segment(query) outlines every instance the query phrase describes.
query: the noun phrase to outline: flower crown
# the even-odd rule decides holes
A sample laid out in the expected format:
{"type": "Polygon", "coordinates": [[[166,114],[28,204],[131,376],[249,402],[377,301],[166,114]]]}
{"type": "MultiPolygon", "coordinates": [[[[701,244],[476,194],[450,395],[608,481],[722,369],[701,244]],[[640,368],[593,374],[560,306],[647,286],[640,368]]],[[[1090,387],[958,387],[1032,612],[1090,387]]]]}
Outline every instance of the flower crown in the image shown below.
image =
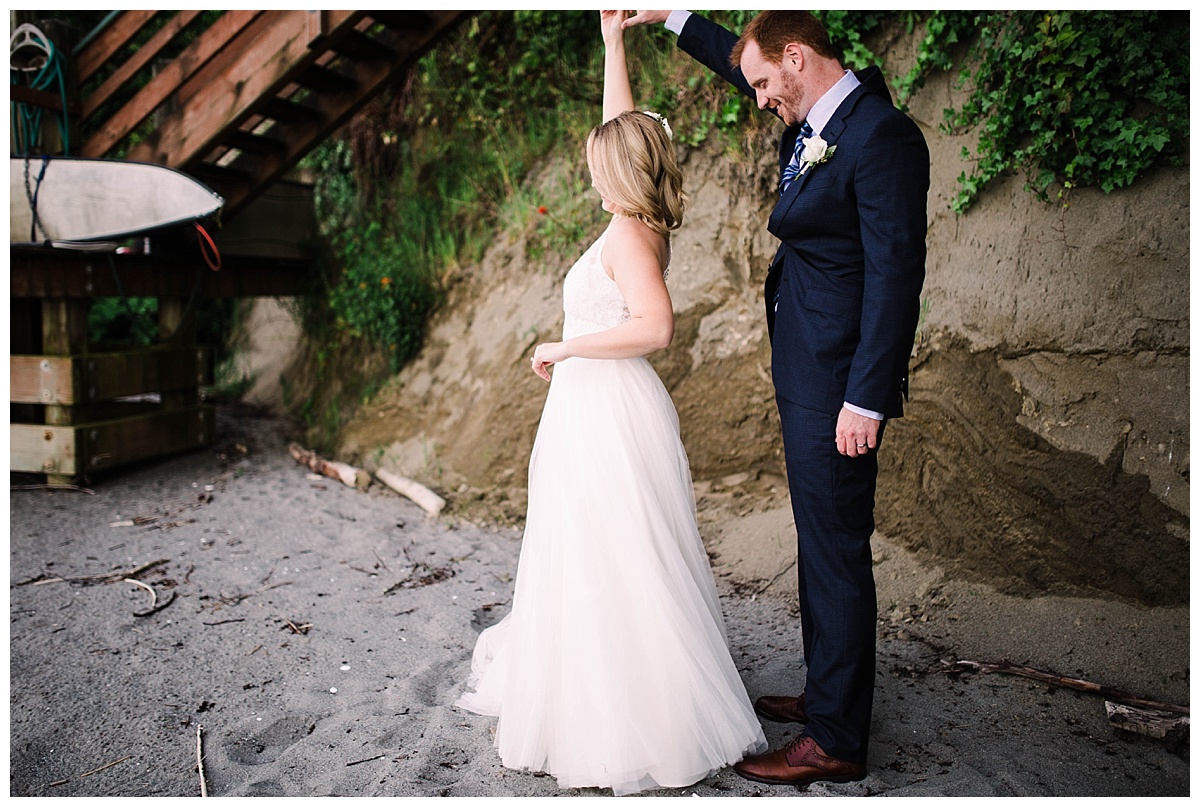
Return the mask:
{"type": "Polygon", "coordinates": [[[660,114],[656,112],[648,110],[643,110],[642,113],[654,119],[660,123],[664,129],[669,139],[673,139],[673,132],[666,118],[660,114]]]}

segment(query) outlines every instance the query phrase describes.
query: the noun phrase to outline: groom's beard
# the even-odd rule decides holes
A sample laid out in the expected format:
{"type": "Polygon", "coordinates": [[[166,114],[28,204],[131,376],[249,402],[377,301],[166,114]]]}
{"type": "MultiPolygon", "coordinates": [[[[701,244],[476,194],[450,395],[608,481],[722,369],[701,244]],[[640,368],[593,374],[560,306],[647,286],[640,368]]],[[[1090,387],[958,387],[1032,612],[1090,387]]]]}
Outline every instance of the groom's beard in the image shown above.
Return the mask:
{"type": "Polygon", "coordinates": [[[796,75],[786,70],[781,70],[780,74],[781,90],[779,103],[775,107],[784,123],[788,126],[798,125],[804,120],[808,110],[804,107],[805,91],[802,83],[796,75]],[[799,113],[803,108],[805,115],[799,113]]]}

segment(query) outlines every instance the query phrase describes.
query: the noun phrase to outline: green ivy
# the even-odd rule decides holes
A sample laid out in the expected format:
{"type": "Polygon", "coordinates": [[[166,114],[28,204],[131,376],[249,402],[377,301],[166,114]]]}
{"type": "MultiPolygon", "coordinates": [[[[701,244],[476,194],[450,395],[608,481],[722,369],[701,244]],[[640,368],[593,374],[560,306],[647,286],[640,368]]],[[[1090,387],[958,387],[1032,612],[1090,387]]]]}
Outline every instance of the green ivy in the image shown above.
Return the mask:
{"type": "Polygon", "coordinates": [[[958,178],[960,189],[950,207],[963,214],[993,180],[1009,173],[1024,173],[1027,188],[1044,200],[1065,198],[1074,187],[1094,186],[1106,193],[1127,186],[1158,163],[1181,164],[1188,135],[1189,24],[1186,12],[1032,11],[995,11],[987,12],[936,12],[930,16],[915,68],[898,83],[901,99],[908,100],[932,70],[948,70],[960,64],[959,85],[969,93],[962,107],[946,109],[943,130],[948,133],[979,132],[975,153],[964,147],[963,157],[975,164],[958,178]]]}
{"type": "Polygon", "coordinates": [[[367,340],[388,355],[394,372],[420,350],[426,313],[435,303],[434,284],[413,267],[414,256],[401,240],[385,235],[379,223],[372,223],[362,231],[340,233],[333,238],[333,245],[342,269],[336,285],[329,291],[330,306],[339,325],[353,336],[367,340]]]}
{"type": "MultiPolygon", "coordinates": [[[[857,70],[879,62],[866,41],[896,24],[911,33],[924,17],[925,31],[911,71],[893,81],[903,107],[934,72],[960,71],[958,87],[968,92],[960,108],[947,108],[942,131],[952,134],[978,132],[977,148],[962,150],[972,168],[958,176],[959,190],[950,205],[957,214],[965,212],[997,177],[1023,172],[1029,189],[1042,200],[1065,199],[1073,187],[1093,186],[1106,193],[1129,185],[1156,164],[1181,164],[1188,132],[1189,20],[1186,12],[1146,11],[941,11],[930,13],[837,10],[816,12],[846,66],[857,70]]],[[[712,130],[735,131],[753,110],[753,102],[732,90],[720,114],[701,108],[695,127],[686,133],[684,143],[697,146],[712,130]]],[[[756,12],[737,10],[709,15],[738,33],[756,12]]]]}

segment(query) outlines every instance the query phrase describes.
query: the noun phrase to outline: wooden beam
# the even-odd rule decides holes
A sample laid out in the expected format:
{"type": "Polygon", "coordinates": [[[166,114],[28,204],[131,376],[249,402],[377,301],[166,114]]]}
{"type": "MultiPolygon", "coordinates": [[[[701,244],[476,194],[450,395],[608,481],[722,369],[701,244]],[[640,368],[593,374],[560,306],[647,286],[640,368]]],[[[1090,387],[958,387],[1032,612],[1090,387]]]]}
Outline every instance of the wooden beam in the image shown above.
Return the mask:
{"type": "MultiPolygon", "coordinates": [[[[273,128],[272,135],[286,144],[285,153],[254,155],[252,159],[241,155],[227,166],[252,172],[254,179],[248,191],[238,187],[219,188],[225,201],[223,215],[232,217],[253,200],[255,194],[283,175],[318,143],[346,123],[352,116],[418,59],[469,12],[455,11],[428,11],[431,25],[422,31],[393,32],[385,41],[390,47],[391,60],[365,59],[350,62],[340,70],[360,87],[356,93],[314,94],[311,107],[318,113],[310,123],[297,123],[273,128]]],[[[183,170],[195,170],[190,163],[183,170]]]]}
{"type": "MultiPolygon", "coordinates": [[[[60,94],[47,92],[15,84],[10,84],[10,100],[28,105],[59,112],[63,112],[63,103],[60,94]]],[[[78,115],[80,111],[79,104],[68,101],[66,111],[71,115],[78,115]]]]}
{"type": "Polygon", "coordinates": [[[215,272],[208,268],[199,253],[184,256],[132,255],[105,256],[51,249],[10,248],[10,298],[65,298],[190,296],[194,292],[211,297],[299,296],[307,293],[318,276],[313,261],[223,254],[221,270],[215,272]]]}
{"type": "MultiPolygon", "coordinates": [[[[225,132],[238,129],[242,121],[256,112],[316,59],[320,52],[310,49],[310,11],[274,11],[265,13],[263,26],[256,26],[252,41],[241,38],[236,49],[227,48],[219,61],[212,63],[217,75],[205,74],[203,81],[192,82],[198,92],[181,104],[180,110],[129,152],[129,159],[180,167],[203,157],[220,143],[225,132]]],[[[367,13],[362,11],[328,11],[331,28],[320,41],[329,42],[348,32],[367,13]]]]}
{"type": "Polygon", "coordinates": [[[76,70],[79,83],[83,83],[136,35],[139,30],[157,14],[157,10],[126,11],[95,38],[89,44],[76,59],[76,70]]]}
{"type": "Polygon", "coordinates": [[[73,356],[10,355],[10,403],[69,405],[84,404],[149,393],[194,389],[213,382],[211,348],[200,346],[191,348],[151,347],[119,352],[97,353],[73,356]]]}
{"type": "Polygon", "coordinates": [[[167,455],[211,445],[215,438],[215,406],[200,405],[173,412],[159,412],[140,416],[66,426],[26,424],[10,424],[10,471],[43,473],[62,478],[70,478],[154,457],[167,455]]]}
{"type": "MultiPolygon", "coordinates": [[[[165,101],[180,90],[181,86],[195,78],[227,47],[232,47],[241,34],[262,18],[263,11],[232,10],[226,12],[210,27],[134,96],[131,100],[99,128],[82,147],[81,154],[86,157],[104,157],[165,101]]],[[[180,104],[187,99],[177,99],[180,104]]]]}
{"type": "Polygon", "coordinates": [[[145,44],[136,50],[134,55],[109,76],[100,87],[83,101],[83,115],[88,118],[121,87],[152,60],[186,27],[200,15],[200,10],[181,10],[170,20],[145,44]]]}

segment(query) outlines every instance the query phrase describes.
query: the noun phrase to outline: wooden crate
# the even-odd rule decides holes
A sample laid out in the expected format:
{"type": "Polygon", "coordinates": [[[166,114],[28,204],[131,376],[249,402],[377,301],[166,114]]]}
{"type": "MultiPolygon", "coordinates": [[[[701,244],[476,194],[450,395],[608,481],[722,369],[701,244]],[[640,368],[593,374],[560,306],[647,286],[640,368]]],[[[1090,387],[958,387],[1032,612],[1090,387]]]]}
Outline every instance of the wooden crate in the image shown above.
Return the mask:
{"type": "Polygon", "coordinates": [[[207,347],[159,346],[129,351],[65,356],[47,355],[10,355],[10,403],[53,407],[58,422],[10,423],[10,471],[46,474],[60,480],[159,456],[209,445],[215,440],[215,407],[197,402],[195,391],[212,380],[211,350],[207,347]],[[147,402],[147,393],[158,393],[159,401],[147,402]]]}
{"type": "Polygon", "coordinates": [[[41,473],[53,476],[73,477],[155,457],[211,445],[215,439],[215,407],[203,404],[176,411],[163,411],[103,421],[63,426],[40,424],[10,424],[10,471],[41,473]]]}

